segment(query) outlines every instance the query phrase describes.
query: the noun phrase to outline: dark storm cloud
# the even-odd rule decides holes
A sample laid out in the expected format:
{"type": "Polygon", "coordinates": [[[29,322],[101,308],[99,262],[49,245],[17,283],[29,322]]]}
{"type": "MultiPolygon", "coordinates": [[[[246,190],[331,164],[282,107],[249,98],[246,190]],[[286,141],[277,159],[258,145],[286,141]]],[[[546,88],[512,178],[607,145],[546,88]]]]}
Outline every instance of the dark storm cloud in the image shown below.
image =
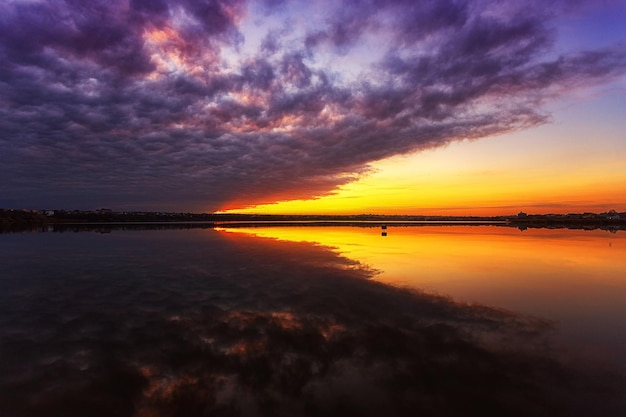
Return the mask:
{"type": "MultiPolygon", "coordinates": [[[[97,205],[127,208],[214,210],[221,207],[321,195],[369,170],[367,163],[393,155],[442,145],[453,140],[482,137],[545,122],[540,104],[559,90],[601,82],[625,72],[626,56],[618,47],[560,56],[550,49],[554,33],[550,20],[555,11],[515,3],[450,1],[351,1],[330,12],[315,29],[286,25],[263,32],[259,51],[242,52],[253,33],[243,34],[240,24],[250,9],[242,1],[174,1],[86,2],[56,0],[47,2],[10,2],[0,6],[0,179],[0,205],[92,208],[97,205]],[[364,59],[363,45],[383,36],[385,48],[370,64],[358,64],[358,74],[349,77],[342,66],[323,64],[338,59],[364,59]]],[[[262,6],[273,19],[305,5],[267,0],[262,6]]]]}

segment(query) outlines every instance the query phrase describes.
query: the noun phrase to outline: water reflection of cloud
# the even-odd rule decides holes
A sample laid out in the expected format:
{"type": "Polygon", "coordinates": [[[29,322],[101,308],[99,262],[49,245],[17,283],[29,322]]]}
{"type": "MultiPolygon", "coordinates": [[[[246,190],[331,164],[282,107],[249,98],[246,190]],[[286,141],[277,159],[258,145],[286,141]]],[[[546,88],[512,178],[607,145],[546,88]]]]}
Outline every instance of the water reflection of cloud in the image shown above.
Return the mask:
{"type": "Polygon", "coordinates": [[[524,415],[617,415],[626,409],[619,397],[624,380],[599,371],[592,376],[560,361],[548,346],[551,323],[483,306],[459,304],[448,298],[390,287],[367,279],[370,272],[322,247],[309,244],[259,240],[242,236],[228,240],[215,233],[171,232],[147,236],[140,234],[57,238],[55,247],[37,263],[29,264],[5,257],[9,278],[2,280],[1,311],[0,412],[13,416],[75,416],[318,415],[524,415]]]}

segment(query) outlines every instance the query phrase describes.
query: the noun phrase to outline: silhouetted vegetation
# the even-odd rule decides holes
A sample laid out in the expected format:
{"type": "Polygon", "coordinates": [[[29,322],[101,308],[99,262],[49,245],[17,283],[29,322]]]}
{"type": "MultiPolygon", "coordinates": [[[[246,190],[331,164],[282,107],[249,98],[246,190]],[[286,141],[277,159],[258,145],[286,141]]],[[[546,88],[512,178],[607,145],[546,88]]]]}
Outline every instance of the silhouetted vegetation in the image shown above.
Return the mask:
{"type": "Polygon", "coordinates": [[[614,210],[600,214],[592,213],[549,214],[545,215],[531,215],[521,212],[516,216],[507,217],[507,223],[523,230],[529,228],[549,228],[592,229],[617,230],[626,228],[626,213],[618,213],[614,210]]]}
{"type": "Polygon", "coordinates": [[[386,223],[396,226],[409,226],[453,223],[457,225],[469,225],[490,224],[502,226],[516,227],[522,230],[529,228],[601,229],[613,231],[626,229],[626,212],[619,213],[613,210],[603,213],[587,213],[532,215],[521,212],[517,215],[507,216],[442,216],[362,214],[358,215],[280,215],[258,214],[228,214],[177,212],[155,212],[133,211],[118,212],[108,209],[101,209],[93,211],[73,210],[16,210],[0,209],[0,232],[31,231],[39,231],[94,230],[100,228],[104,230],[131,228],[159,228],[158,225],[169,225],[173,228],[211,227],[216,224],[229,227],[249,226],[304,226],[314,224],[318,226],[347,226],[376,227],[386,223]],[[196,226],[190,225],[197,222],[196,226]]]}
{"type": "Polygon", "coordinates": [[[48,222],[47,218],[43,215],[37,212],[24,210],[20,210],[0,209],[0,232],[38,231],[45,227],[48,222]]]}

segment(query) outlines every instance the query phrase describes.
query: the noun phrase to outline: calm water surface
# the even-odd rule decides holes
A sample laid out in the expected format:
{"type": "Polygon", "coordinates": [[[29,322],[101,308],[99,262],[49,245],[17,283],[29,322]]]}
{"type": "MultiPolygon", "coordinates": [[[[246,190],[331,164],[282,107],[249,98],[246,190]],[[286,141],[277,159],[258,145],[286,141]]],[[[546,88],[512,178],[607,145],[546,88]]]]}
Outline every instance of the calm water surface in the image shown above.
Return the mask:
{"type": "Polygon", "coordinates": [[[193,416],[216,415],[272,416],[323,415],[545,416],[626,416],[624,369],[626,365],[626,232],[526,229],[488,226],[389,227],[384,237],[379,228],[337,227],[283,227],[59,233],[0,234],[0,416],[193,416]]]}
{"type": "Polygon", "coordinates": [[[626,366],[626,232],[612,233],[600,230],[536,229],[521,231],[515,228],[490,226],[422,226],[418,227],[388,227],[385,237],[379,228],[286,227],[221,229],[226,233],[242,233],[259,237],[298,242],[311,242],[326,246],[337,253],[376,270],[373,279],[392,285],[447,295],[460,302],[486,304],[556,321],[559,328],[559,339],[571,343],[578,343],[576,353],[580,354],[586,349],[603,352],[602,358],[607,359],[606,355],[626,366]]]}

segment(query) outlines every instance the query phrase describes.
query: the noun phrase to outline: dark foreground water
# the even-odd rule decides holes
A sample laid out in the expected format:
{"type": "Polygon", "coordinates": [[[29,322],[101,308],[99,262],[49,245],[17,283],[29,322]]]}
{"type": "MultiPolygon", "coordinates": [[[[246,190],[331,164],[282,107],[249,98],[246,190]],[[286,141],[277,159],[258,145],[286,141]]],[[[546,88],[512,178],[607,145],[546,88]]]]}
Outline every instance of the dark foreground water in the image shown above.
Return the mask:
{"type": "Polygon", "coordinates": [[[562,231],[560,236],[492,227],[391,228],[383,238],[379,229],[341,227],[331,228],[228,230],[158,230],[0,235],[0,416],[346,416],[626,416],[626,383],[622,350],[626,312],[625,249],[623,233],[562,231]]]}

